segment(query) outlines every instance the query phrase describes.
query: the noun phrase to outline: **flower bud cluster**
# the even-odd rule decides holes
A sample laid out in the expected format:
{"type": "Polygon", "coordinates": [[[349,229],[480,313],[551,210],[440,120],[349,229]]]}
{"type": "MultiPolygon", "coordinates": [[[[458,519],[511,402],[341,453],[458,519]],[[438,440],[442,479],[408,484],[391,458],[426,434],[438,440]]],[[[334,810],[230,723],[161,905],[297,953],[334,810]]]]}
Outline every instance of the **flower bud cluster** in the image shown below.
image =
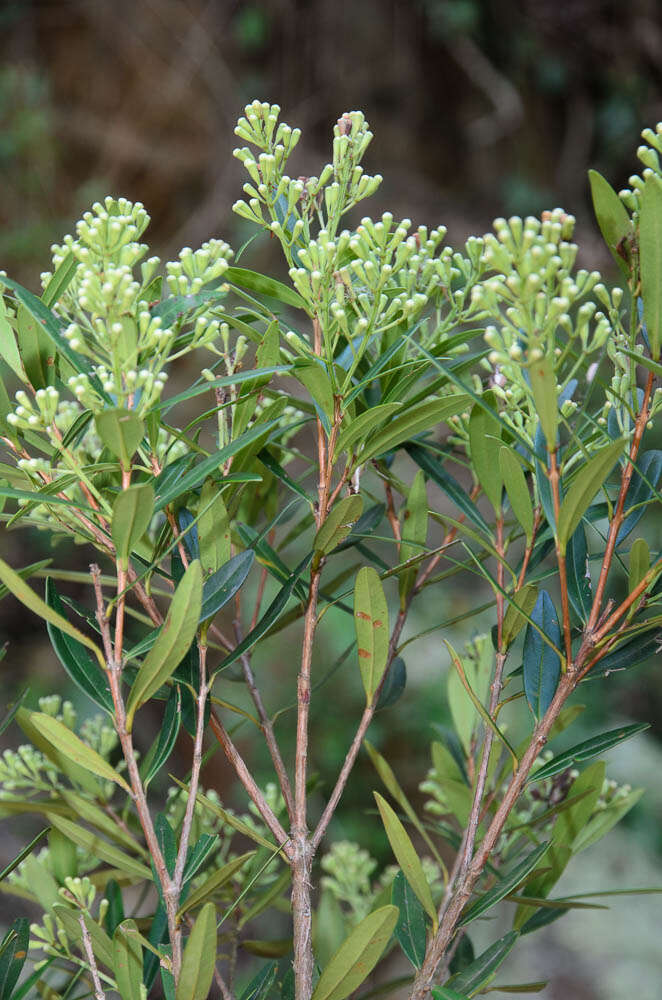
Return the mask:
{"type": "Polygon", "coordinates": [[[322,858],[321,867],[326,874],[321,878],[321,887],[330,891],[339,902],[347,903],[352,912],[352,922],[357,923],[369,913],[374,895],[370,878],[378,864],[368,852],[357,844],[349,841],[338,841],[333,844],[330,849],[322,858]]]}
{"type": "Polygon", "coordinates": [[[196,252],[187,246],[180,251],[179,261],[166,263],[166,280],[171,293],[175,295],[186,295],[197,294],[203,287],[217,281],[227,269],[233,252],[227,243],[218,239],[207,240],[196,252]]]}
{"type": "Polygon", "coordinates": [[[59,393],[54,387],[50,386],[36,391],[33,401],[24,390],[18,390],[15,397],[18,404],[15,411],[7,415],[7,422],[16,429],[21,430],[43,431],[51,425],[55,418],[59,401],[59,393]]]}
{"type": "Polygon", "coordinates": [[[660,154],[662,154],[662,122],[658,122],[654,129],[646,128],[642,131],[641,136],[647,143],[638,147],[637,156],[644,166],[641,176],[633,175],[628,178],[629,187],[620,191],[619,196],[630,212],[637,212],[640,207],[640,195],[648,175],[656,175],[662,178],[662,166],[660,162],[660,154]]]}
{"type": "Polygon", "coordinates": [[[5,750],[0,758],[0,798],[13,797],[13,792],[18,789],[29,789],[50,790],[56,782],[57,768],[39,751],[29,744],[19,746],[16,751],[9,749],[5,750]]]}
{"type": "Polygon", "coordinates": [[[93,905],[96,897],[96,889],[88,877],[84,876],[83,878],[77,877],[66,876],[64,880],[64,884],[59,890],[60,895],[67,903],[72,903],[82,910],[89,911],[93,905]]]}

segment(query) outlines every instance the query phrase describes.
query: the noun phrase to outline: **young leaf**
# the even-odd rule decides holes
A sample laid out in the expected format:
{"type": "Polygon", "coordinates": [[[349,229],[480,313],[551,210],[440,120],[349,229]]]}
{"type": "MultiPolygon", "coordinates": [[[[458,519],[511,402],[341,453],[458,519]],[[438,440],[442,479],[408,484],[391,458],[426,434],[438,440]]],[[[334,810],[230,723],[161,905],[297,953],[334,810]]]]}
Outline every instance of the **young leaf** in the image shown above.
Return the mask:
{"type": "Polygon", "coordinates": [[[565,770],[578,764],[583,763],[601,754],[649,728],[649,723],[638,723],[616,729],[584,741],[556,756],[550,761],[534,772],[528,780],[540,781],[553,776],[565,770]]]}
{"type": "Polygon", "coordinates": [[[398,921],[399,912],[396,906],[388,905],[373,911],[358,924],[332,957],[324,969],[312,994],[312,1000],[344,1000],[358,988],[372,971],[385,949],[398,921]]]}
{"type": "Polygon", "coordinates": [[[464,913],[458,926],[466,925],[483,914],[515,890],[522,882],[530,872],[536,868],[549,848],[549,843],[544,843],[529,854],[507,875],[495,885],[476,900],[464,913]]]}
{"type": "Polygon", "coordinates": [[[514,946],[519,935],[517,931],[511,931],[501,938],[479,956],[465,969],[450,980],[449,984],[454,990],[468,995],[472,995],[488,982],[503,962],[514,946]]]}
{"type": "Polygon", "coordinates": [[[334,418],[334,401],[332,384],[325,367],[319,362],[300,361],[295,363],[293,373],[294,377],[305,387],[316,405],[331,424],[334,418]]]}
{"type": "Polygon", "coordinates": [[[650,172],[646,179],[640,197],[639,250],[641,289],[644,311],[644,318],[647,330],[651,356],[654,361],[659,361],[662,342],[662,286],[659,279],[662,272],[662,183],[657,175],[650,172]]]}
{"type": "Polygon", "coordinates": [[[519,590],[515,592],[510,600],[504,617],[502,629],[502,642],[504,650],[508,649],[524,626],[529,615],[529,618],[537,602],[538,588],[532,584],[526,584],[519,590]]]}
{"type": "Polygon", "coordinates": [[[404,827],[394,811],[378,792],[373,792],[390,845],[407,881],[432,921],[435,932],[437,924],[437,916],[429,885],[425,876],[420,860],[404,827]]]}
{"type": "Polygon", "coordinates": [[[525,532],[526,543],[530,546],[533,535],[533,511],[531,498],[522,467],[515,454],[509,447],[501,446],[499,450],[499,464],[506,492],[514,515],[525,532]]]}
{"type": "Polygon", "coordinates": [[[373,567],[362,567],[357,574],[354,593],[354,616],[360,672],[366,696],[367,704],[371,703],[373,696],[381,681],[387,663],[389,644],[389,625],[387,604],[380,578],[373,567]]]}
{"type": "MultiPolygon", "coordinates": [[[[105,674],[100,671],[99,666],[90,657],[84,645],[59,629],[52,622],[47,622],[47,629],[51,644],[64,669],[77,686],[100,707],[109,713],[113,713],[113,702],[105,674]]],[[[46,603],[59,616],[64,617],[64,609],[51,576],[46,579],[45,593],[46,603]]]]}
{"type": "Polygon", "coordinates": [[[7,317],[6,307],[2,296],[0,296],[0,356],[22,382],[25,382],[25,373],[17,345],[15,335],[7,317]]]}
{"type": "Polygon", "coordinates": [[[183,957],[180,977],[176,992],[176,1000],[207,1000],[214,973],[217,945],[216,914],[214,905],[209,901],[202,907],[185,947],[183,957]]]}
{"type": "Polygon", "coordinates": [[[426,944],[426,930],[425,911],[406,879],[401,870],[396,875],[391,888],[391,902],[398,907],[399,915],[395,931],[395,935],[404,953],[415,968],[420,969],[425,958],[426,944]]]}
{"type": "Polygon", "coordinates": [[[130,794],[131,790],[127,783],[101,755],[81,741],[77,736],[60,721],[44,713],[38,712],[33,712],[28,714],[31,722],[57,751],[84,769],[107,781],[111,781],[119,785],[130,794]]]}
{"type": "Polygon", "coordinates": [[[314,543],[314,552],[327,555],[348,536],[354,523],[359,519],[363,510],[363,500],[360,494],[352,494],[351,496],[345,497],[334,505],[316,535],[314,543]]]}
{"type": "Polygon", "coordinates": [[[620,439],[607,445],[594,454],[581,468],[574,478],[561,505],[557,528],[557,537],[561,553],[565,554],[567,542],[573,534],[597,492],[604,484],[617,461],[624,451],[625,441],[620,439]]]}
{"type": "Polygon", "coordinates": [[[146,531],[151,521],[154,503],[154,490],[149,482],[131,486],[119,492],[113,505],[111,533],[120,565],[126,572],[131,553],[146,531]]]}
{"type": "Polygon", "coordinates": [[[119,992],[122,1000],[141,1000],[142,992],[143,954],[137,926],[134,920],[128,919],[121,922],[114,932],[113,939],[113,970],[119,992]]]}
{"type": "Polygon", "coordinates": [[[104,655],[97,645],[85,635],[69,623],[66,618],[56,612],[43,601],[7,563],[0,559],[0,580],[14,596],[34,613],[93,651],[97,657],[103,671],[106,667],[104,655]]]}
{"type": "Polygon", "coordinates": [[[124,469],[130,469],[131,459],[144,435],[144,424],[138,414],[133,411],[118,407],[106,409],[96,414],[95,419],[96,429],[102,441],[119,460],[124,469]]]}
{"type": "Polygon", "coordinates": [[[533,397],[543,433],[550,453],[556,448],[556,441],[559,413],[557,394],[557,385],[553,359],[546,355],[538,361],[532,363],[528,369],[533,397]]]}
{"type": "Polygon", "coordinates": [[[175,593],[164,624],[153,647],[149,652],[134,681],[128,698],[126,724],[130,732],[135,713],[141,705],[151,697],[172,674],[186,653],[197,631],[202,601],[202,576],[200,564],[197,560],[190,564],[175,593]]]}
{"type": "Polygon", "coordinates": [[[591,169],[588,173],[594,210],[601,233],[614,259],[627,278],[630,276],[630,266],[618,250],[625,239],[632,234],[632,224],[629,216],[617,193],[603,176],[595,170],[591,169]]]}
{"type": "MultiPolygon", "coordinates": [[[[530,707],[536,719],[540,719],[545,713],[555,694],[561,671],[561,661],[558,653],[549,645],[532,625],[528,624],[525,636],[523,652],[523,677],[525,694],[530,707]]],[[[531,614],[531,618],[544,634],[556,647],[560,649],[561,637],[557,613],[551,598],[546,591],[541,590],[531,614]]]]}
{"type": "Polygon", "coordinates": [[[7,931],[0,946],[0,1000],[9,1000],[16,984],[27,957],[29,942],[30,921],[23,917],[14,920],[7,931]]]}
{"type": "Polygon", "coordinates": [[[202,488],[200,496],[198,527],[201,566],[206,573],[212,573],[228,562],[231,555],[230,527],[228,513],[221,492],[212,478],[206,480],[202,488]]]}
{"type": "MultiPolygon", "coordinates": [[[[480,485],[495,510],[500,513],[503,481],[500,465],[495,460],[496,448],[500,450],[501,424],[481,406],[475,404],[471,411],[468,428],[472,467],[480,485]]],[[[489,391],[484,394],[485,402],[495,409],[496,405],[493,392],[489,391]]]]}
{"type": "MultiPolygon", "coordinates": [[[[419,469],[411,485],[407,498],[402,529],[402,542],[400,546],[399,561],[403,563],[420,554],[427,538],[428,515],[428,507],[424,473],[419,469]]],[[[418,568],[414,566],[401,572],[399,579],[400,606],[404,608],[407,597],[415,583],[418,568]]]]}
{"type": "Polygon", "coordinates": [[[393,450],[404,442],[463,411],[468,403],[468,397],[464,395],[454,395],[426,401],[410,407],[389,422],[386,428],[369,437],[359,456],[360,463],[365,464],[372,458],[393,450]]]}
{"type": "Polygon", "coordinates": [[[643,579],[650,568],[650,554],[646,540],[640,536],[633,543],[630,550],[629,573],[629,593],[632,593],[643,579]]]}
{"type": "Polygon", "coordinates": [[[276,299],[284,304],[298,309],[307,310],[307,305],[301,296],[293,289],[276,280],[250,270],[238,267],[228,267],[224,273],[223,278],[241,287],[276,299]]]}
{"type": "Polygon", "coordinates": [[[224,565],[204,581],[202,592],[202,605],[200,613],[200,620],[205,621],[211,619],[236,594],[243,584],[252,566],[255,555],[253,549],[246,549],[233,557],[224,565]]]}

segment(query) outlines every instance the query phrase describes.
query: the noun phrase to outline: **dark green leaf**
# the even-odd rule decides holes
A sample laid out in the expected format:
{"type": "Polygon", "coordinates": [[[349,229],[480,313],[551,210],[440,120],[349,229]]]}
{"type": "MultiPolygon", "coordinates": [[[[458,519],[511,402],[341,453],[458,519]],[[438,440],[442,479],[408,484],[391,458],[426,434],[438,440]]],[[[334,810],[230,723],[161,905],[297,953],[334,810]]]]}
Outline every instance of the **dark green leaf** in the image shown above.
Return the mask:
{"type": "Polygon", "coordinates": [[[259,971],[250,982],[241,995],[240,1000],[266,1000],[272,988],[278,969],[278,962],[272,961],[262,968],[259,971]]]}
{"type": "Polygon", "coordinates": [[[655,625],[652,629],[643,630],[633,638],[622,644],[598,661],[587,676],[587,680],[598,677],[605,676],[612,672],[626,669],[639,665],[659,650],[660,642],[660,635],[659,626],[655,625]]]}
{"type": "MultiPolygon", "coordinates": [[[[617,193],[603,176],[595,170],[589,170],[588,173],[594,210],[602,235],[615,261],[626,276],[630,276],[630,267],[619,251],[627,237],[631,236],[633,231],[630,218],[617,193]]],[[[624,253],[628,252],[623,247],[624,253]]]]}
{"type": "Polygon", "coordinates": [[[29,942],[29,931],[30,923],[27,918],[21,917],[12,922],[0,946],[0,1000],[9,1000],[26,960],[29,942]]]}
{"type": "MultiPolygon", "coordinates": [[[[532,625],[528,623],[525,636],[523,654],[524,687],[527,700],[535,717],[539,719],[544,715],[555,694],[561,671],[561,661],[559,656],[532,625]]],[[[559,649],[561,642],[561,636],[557,614],[551,598],[546,591],[541,590],[531,614],[531,618],[547,638],[559,649]]]]}
{"type": "Polygon", "coordinates": [[[517,888],[530,872],[534,870],[547,852],[549,844],[545,842],[529,854],[507,875],[489,890],[472,903],[464,913],[458,926],[466,925],[483,914],[503,899],[517,888]]]}
{"type": "Polygon", "coordinates": [[[0,873],[0,883],[26,859],[32,852],[37,845],[49,832],[50,828],[47,827],[40,831],[30,842],[26,847],[22,849],[16,857],[6,865],[0,873]]]}
{"type": "Polygon", "coordinates": [[[145,759],[146,766],[141,771],[143,783],[145,789],[168,759],[174,747],[179,731],[181,719],[181,688],[177,685],[172,688],[167,702],[164,715],[159,734],[152,748],[145,759]]]}
{"type": "Polygon", "coordinates": [[[244,268],[230,267],[224,272],[223,279],[251,291],[274,298],[286,305],[299,309],[307,310],[307,305],[300,295],[293,289],[276,280],[244,268]]]}
{"type": "Polygon", "coordinates": [[[403,659],[399,657],[395,657],[388,668],[376,706],[376,712],[389,707],[397,702],[402,695],[406,687],[407,677],[406,665],[403,659]]]}
{"type": "Polygon", "coordinates": [[[106,932],[112,937],[120,923],[125,919],[123,899],[120,887],[115,879],[109,879],[105,888],[105,898],[108,904],[104,920],[106,932]]]}
{"type": "Polygon", "coordinates": [[[568,588],[568,595],[573,608],[580,620],[586,622],[590,614],[592,603],[592,596],[589,571],[585,529],[581,522],[571,536],[566,553],[566,568],[568,588]]]}
{"type": "Polygon", "coordinates": [[[482,530],[487,530],[487,525],[481,513],[459,484],[430,453],[423,446],[411,444],[405,447],[409,455],[419,466],[450,498],[467,519],[482,530]]]}
{"type": "Polygon", "coordinates": [[[252,549],[246,549],[233,557],[223,566],[204,581],[202,593],[202,607],[200,613],[200,621],[206,621],[212,618],[220,609],[226,605],[242,586],[252,566],[255,555],[252,549]]]}
{"type": "Polygon", "coordinates": [[[615,729],[584,741],[558,755],[535,772],[528,780],[540,781],[553,776],[571,767],[589,760],[604,753],[610,749],[651,727],[646,723],[637,723],[615,729]]]}
{"type": "Polygon", "coordinates": [[[426,928],[425,911],[403,874],[401,870],[396,874],[391,891],[391,902],[398,907],[399,915],[394,933],[406,956],[415,968],[420,969],[424,960],[426,948],[426,928]]]}
{"type": "Polygon", "coordinates": [[[519,935],[517,931],[511,931],[496,942],[479,956],[473,963],[460,973],[451,979],[449,984],[453,989],[462,993],[471,994],[477,991],[489,981],[513,948],[519,935]]]}
{"type": "Polygon", "coordinates": [[[662,475],[662,450],[649,450],[639,455],[626,496],[624,504],[624,520],[617,535],[616,545],[619,545],[631,532],[646,511],[646,505],[656,496],[658,484],[662,475]]]}

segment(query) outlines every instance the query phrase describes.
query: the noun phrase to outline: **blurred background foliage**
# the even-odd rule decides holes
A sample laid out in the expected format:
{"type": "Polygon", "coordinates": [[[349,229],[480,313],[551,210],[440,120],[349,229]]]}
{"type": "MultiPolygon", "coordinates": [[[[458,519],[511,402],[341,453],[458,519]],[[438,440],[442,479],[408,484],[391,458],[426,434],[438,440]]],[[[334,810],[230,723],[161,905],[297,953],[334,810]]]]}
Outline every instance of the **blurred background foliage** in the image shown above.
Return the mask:
{"type": "MultiPolygon", "coordinates": [[[[344,110],[363,109],[376,135],[365,166],[384,175],[384,183],[368,210],[373,216],[387,209],[420,223],[447,225],[450,244],[487,230],[496,215],[536,213],[559,204],[577,217],[581,264],[616,278],[593,219],[585,171],[595,166],[619,189],[633,170],[640,129],[662,119],[662,8],[655,0],[356,0],[5,0],[0,6],[0,267],[33,289],[50,260],[48,246],[63,235],[92,201],[108,193],[143,201],[153,219],[148,236],[153,252],[168,260],[184,245],[197,246],[210,236],[221,236],[238,249],[253,232],[230,211],[241,192],[242,168],[232,155],[235,119],[252,98],[280,102],[285,120],[304,129],[297,156],[301,174],[314,173],[328,157],[332,125],[344,110]]],[[[586,687],[584,721],[573,732],[573,743],[612,719],[649,721],[651,731],[619,750],[608,767],[610,775],[648,790],[620,830],[586,856],[581,873],[569,872],[579,888],[662,883],[662,698],[658,659],[644,667],[586,687]]],[[[618,899],[612,915],[573,916],[550,927],[529,959],[520,957],[511,978],[550,978],[544,999],[613,1000],[635,984],[639,1000],[659,998],[659,896],[618,899]]],[[[423,802],[417,787],[428,769],[427,745],[445,719],[445,657],[435,634],[407,648],[409,687],[397,709],[376,719],[370,738],[388,758],[414,802],[423,802]]],[[[56,688],[71,698],[44,632],[25,610],[6,598],[0,605],[0,629],[13,669],[2,674],[2,702],[9,701],[29,680],[33,699],[56,688]]],[[[347,720],[359,712],[359,687],[349,670],[339,672],[321,697],[323,711],[313,765],[323,782],[330,782],[347,748],[347,720]]],[[[349,786],[332,834],[357,840],[384,863],[390,860],[376,823],[372,843],[363,820],[368,790],[378,783],[365,759],[349,786]]],[[[59,565],[78,569],[88,561],[86,551],[47,550],[45,537],[20,531],[2,536],[2,554],[16,566],[54,555],[59,565]]],[[[410,632],[442,618],[455,618],[488,597],[454,584],[431,592],[410,632]]],[[[272,710],[284,706],[282,691],[296,657],[297,635],[286,633],[277,644],[277,662],[256,661],[272,710]]],[[[256,269],[284,272],[273,242],[253,242],[241,260],[256,269]]],[[[233,798],[231,775],[218,753],[204,773],[204,783],[233,798]]],[[[340,615],[327,627],[328,663],[345,647],[351,622],[340,615]]],[[[266,779],[266,757],[259,741],[246,729],[243,750],[266,779]]],[[[447,633],[456,646],[492,622],[489,617],[468,622],[447,633]]],[[[4,823],[0,864],[20,847],[20,828],[4,823]]],[[[647,524],[651,547],[660,548],[662,525],[647,524]]],[[[285,743],[291,714],[278,723],[285,743]]],[[[189,747],[182,744],[180,761],[184,767],[189,747]]]]}

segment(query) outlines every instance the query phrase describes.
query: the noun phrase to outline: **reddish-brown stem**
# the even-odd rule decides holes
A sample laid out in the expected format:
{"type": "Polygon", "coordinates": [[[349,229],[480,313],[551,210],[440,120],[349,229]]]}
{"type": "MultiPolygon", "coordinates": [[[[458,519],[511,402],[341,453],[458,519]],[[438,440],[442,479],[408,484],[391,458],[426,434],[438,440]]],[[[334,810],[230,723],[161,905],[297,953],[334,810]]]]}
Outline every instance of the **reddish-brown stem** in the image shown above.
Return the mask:
{"type": "MultiPolygon", "coordinates": [[[[439,549],[430,561],[424,570],[422,570],[417,579],[414,589],[414,595],[420,592],[438,564],[440,562],[447,547],[451,545],[457,536],[460,524],[464,523],[467,515],[461,514],[458,518],[458,526],[454,526],[447,531],[439,549]]],[[[480,493],[480,486],[474,486],[469,497],[474,501],[480,493]]]]}
{"type": "Polygon", "coordinates": [[[520,590],[523,586],[530,559],[532,554],[539,527],[542,520],[542,514],[541,509],[539,506],[535,511],[531,542],[526,546],[520,571],[517,583],[517,590],[520,590]]]}
{"type": "Polygon", "coordinates": [[[634,463],[638,454],[648,418],[648,411],[654,378],[654,374],[650,372],[647,379],[641,408],[636,420],[634,432],[628,460],[622,475],[618,498],[610,526],[607,541],[591,611],[587,625],[586,631],[590,635],[594,629],[598,620],[608,576],[615,550],[618,534],[623,521],[625,500],[634,470],[634,463]]]}
{"type": "MultiPolygon", "coordinates": [[[[572,650],[570,616],[565,552],[561,548],[557,538],[555,546],[561,594],[562,616],[566,663],[564,668],[569,669],[572,660],[572,650]]],[[[559,471],[557,461],[557,449],[548,452],[549,458],[549,469],[548,476],[552,493],[555,521],[558,526],[560,509],[560,492],[559,471]]]]}
{"type": "Polygon", "coordinates": [[[384,485],[386,500],[386,512],[393,535],[398,544],[401,540],[401,528],[395,508],[392,487],[388,480],[384,480],[384,485]]]}

